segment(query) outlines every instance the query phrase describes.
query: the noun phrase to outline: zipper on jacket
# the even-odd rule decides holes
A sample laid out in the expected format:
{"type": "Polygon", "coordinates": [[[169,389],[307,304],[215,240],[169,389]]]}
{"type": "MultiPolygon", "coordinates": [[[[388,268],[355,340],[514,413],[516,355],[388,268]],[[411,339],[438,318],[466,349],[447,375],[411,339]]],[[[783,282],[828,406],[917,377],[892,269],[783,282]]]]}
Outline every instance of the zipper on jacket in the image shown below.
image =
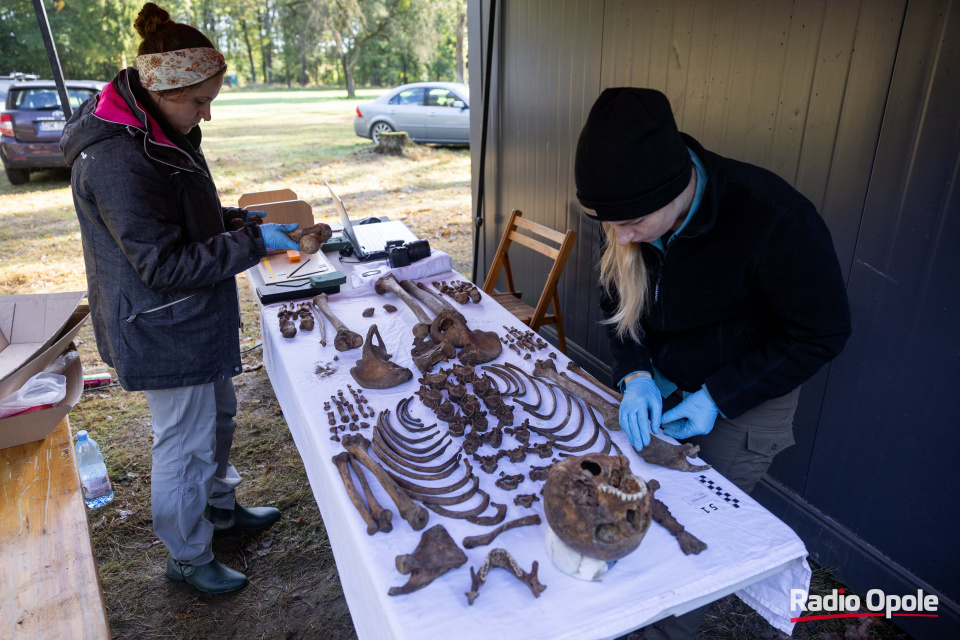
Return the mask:
{"type": "Polygon", "coordinates": [[[169,303],[131,315],[124,319],[128,322],[133,322],[138,316],[158,311],[163,309],[180,303],[191,298],[197,294],[193,294],[169,303]]]}
{"type": "Polygon", "coordinates": [[[656,247],[651,245],[651,247],[657,254],[659,262],[659,267],[655,284],[654,295],[654,304],[659,306],[661,327],[664,326],[665,319],[663,306],[660,302],[661,284],[663,272],[665,264],[665,256],[670,247],[668,245],[662,252],[656,247]]]}

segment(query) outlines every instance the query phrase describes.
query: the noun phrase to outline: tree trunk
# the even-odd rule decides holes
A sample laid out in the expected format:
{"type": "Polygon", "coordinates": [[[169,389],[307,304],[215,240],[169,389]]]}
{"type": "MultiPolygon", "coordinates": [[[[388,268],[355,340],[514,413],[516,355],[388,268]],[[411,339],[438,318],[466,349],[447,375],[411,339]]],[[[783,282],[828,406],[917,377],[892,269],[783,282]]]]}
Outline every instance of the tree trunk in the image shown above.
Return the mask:
{"type": "Polygon", "coordinates": [[[270,18],[264,16],[263,12],[258,8],[257,10],[258,22],[258,32],[260,41],[261,63],[261,70],[263,79],[266,84],[270,82],[267,71],[267,57],[265,53],[265,48],[264,44],[268,31],[265,27],[270,18]]]}
{"type": "Polygon", "coordinates": [[[407,63],[407,56],[404,52],[401,57],[402,59],[402,80],[401,84],[409,84],[408,78],[407,63]]]}
{"type": "Polygon", "coordinates": [[[412,143],[406,132],[387,132],[379,134],[379,142],[374,151],[378,153],[397,156],[402,156],[406,147],[412,143]]]}
{"type": "Polygon", "coordinates": [[[251,83],[256,85],[256,73],[254,60],[247,27],[245,19],[240,19],[240,23],[243,34],[245,44],[247,49],[250,68],[251,83]]]}
{"type": "Polygon", "coordinates": [[[351,69],[346,60],[344,55],[343,62],[346,88],[347,90],[347,97],[352,99],[356,97],[355,90],[355,80],[351,69]]]}
{"type": "Polygon", "coordinates": [[[464,30],[466,18],[465,13],[460,13],[458,17],[456,35],[456,81],[459,83],[465,83],[464,47],[464,30]]]}
{"type": "Polygon", "coordinates": [[[275,13],[277,9],[277,2],[274,2],[272,10],[268,2],[267,5],[267,14],[268,18],[267,29],[267,50],[269,81],[272,85],[274,81],[273,63],[273,57],[274,44],[272,38],[272,34],[276,17],[275,13]]]}
{"type": "Polygon", "coordinates": [[[308,84],[307,71],[305,36],[305,26],[306,20],[301,25],[299,37],[299,58],[300,66],[299,83],[303,88],[308,84]]]}
{"type": "Polygon", "coordinates": [[[347,52],[344,51],[342,35],[338,29],[331,29],[337,48],[337,52],[340,60],[347,92],[347,97],[352,99],[356,97],[354,80],[351,67],[353,66],[348,60],[347,52]]]}

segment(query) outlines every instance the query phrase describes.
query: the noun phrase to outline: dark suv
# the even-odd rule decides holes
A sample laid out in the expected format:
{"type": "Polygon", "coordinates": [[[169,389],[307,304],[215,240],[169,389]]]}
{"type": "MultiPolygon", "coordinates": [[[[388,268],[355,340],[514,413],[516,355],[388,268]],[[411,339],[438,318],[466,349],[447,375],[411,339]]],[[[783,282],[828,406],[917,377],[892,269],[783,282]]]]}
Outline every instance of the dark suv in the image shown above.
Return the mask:
{"type": "MultiPolygon", "coordinates": [[[[66,119],[60,105],[57,88],[54,81],[17,81],[8,87],[4,109],[0,114],[0,154],[8,180],[14,185],[28,182],[30,172],[51,168],[67,166],[58,145],[66,119]]],[[[71,108],[75,110],[87,99],[96,95],[106,83],[98,81],[65,81],[71,108]]]]}

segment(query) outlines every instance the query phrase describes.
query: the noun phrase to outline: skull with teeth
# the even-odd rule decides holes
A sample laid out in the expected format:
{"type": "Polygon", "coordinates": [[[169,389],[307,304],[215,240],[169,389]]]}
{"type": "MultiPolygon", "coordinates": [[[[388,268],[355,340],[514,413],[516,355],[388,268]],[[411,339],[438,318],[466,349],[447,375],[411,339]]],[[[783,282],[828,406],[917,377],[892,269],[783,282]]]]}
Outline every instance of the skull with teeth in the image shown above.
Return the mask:
{"type": "Polygon", "coordinates": [[[549,525],[558,538],[568,546],[583,555],[608,562],[626,556],[637,548],[650,525],[653,496],[642,479],[632,474],[627,460],[623,457],[593,453],[582,456],[567,458],[553,465],[544,486],[543,495],[544,512],[549,525]]]}

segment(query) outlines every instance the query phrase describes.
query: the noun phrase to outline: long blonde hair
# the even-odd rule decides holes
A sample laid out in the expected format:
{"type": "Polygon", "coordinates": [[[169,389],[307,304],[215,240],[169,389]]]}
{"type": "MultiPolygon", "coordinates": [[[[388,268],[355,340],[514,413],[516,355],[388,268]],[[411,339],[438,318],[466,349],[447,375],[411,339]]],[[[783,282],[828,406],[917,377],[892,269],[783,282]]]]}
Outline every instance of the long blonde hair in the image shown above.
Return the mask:
{"type": "Polygon", "coordinates": [[[631,242],[624,246],[619,246],[616,241],[616,232],[614,227],[607,223],[601,223],[606,237],[606,247],[600,261],[600,283],[605,293],[612,297],[615,292],[619,300],[616,313],[601,322],[614,326],[617,337],[623,340],[630,339],[639,343],[642,336],[639,320],[647,310],[648,276],[641,252],[641,243],[631,242]]]}

